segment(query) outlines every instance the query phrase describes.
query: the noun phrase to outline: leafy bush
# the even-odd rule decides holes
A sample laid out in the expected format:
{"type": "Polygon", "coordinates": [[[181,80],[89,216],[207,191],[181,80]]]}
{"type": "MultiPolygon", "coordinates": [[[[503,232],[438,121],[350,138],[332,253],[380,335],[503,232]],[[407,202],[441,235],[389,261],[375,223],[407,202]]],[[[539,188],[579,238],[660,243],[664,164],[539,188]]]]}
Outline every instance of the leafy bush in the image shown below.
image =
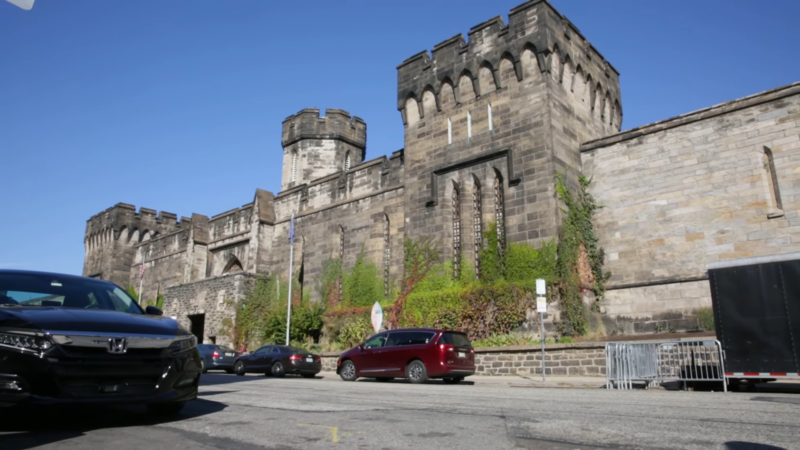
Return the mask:
{"type": "Polygon", "coordinates": [[[384,286],[382,277],[376,265],[367,259],[362,248],[352,269],[344,275],[343,295],[342,304],[343,307],[371,306],[377,301],[384,300],[384,286]]]}
{"type": "Polygon", "coordinates": [[[351,348],[364,341],[371,336],[374,332],[369,318],[360,314],[359,316],[352,316],[343,323],[339,331],[337,342],[345,348],[351,348]]]}
{"type": "Polygon", "coordinates": [[[707,307],[697,309],[697,315],[700,328],[705,331],[715,331],[715,327],[714,316],[712,308],[707,307]]]}

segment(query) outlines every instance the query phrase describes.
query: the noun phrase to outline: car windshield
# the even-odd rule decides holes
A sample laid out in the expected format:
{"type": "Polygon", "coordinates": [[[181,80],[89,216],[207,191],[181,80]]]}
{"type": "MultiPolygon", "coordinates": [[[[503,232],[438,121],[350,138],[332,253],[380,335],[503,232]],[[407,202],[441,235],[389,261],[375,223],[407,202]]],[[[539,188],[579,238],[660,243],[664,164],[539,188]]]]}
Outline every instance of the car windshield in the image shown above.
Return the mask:
{"type": "Polygon", "coordinates": [[[135,314],[143,314],[143,311],[127,293],[114,284],[100,280],[85,279],[47,274],[16,274],[0,273],[0,307],[54,307],[116,311],[135,314]]]}

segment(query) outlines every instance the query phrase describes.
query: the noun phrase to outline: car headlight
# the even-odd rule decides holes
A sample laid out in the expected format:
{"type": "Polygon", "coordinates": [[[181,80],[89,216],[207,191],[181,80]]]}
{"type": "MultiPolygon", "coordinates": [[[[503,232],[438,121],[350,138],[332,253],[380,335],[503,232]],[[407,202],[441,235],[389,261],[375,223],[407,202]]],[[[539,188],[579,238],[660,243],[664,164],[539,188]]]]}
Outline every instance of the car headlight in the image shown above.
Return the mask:
{"type": "Polygon", "coordinates": [[[0,332],[0,347],[9,348],[23,352],[39,354],[47,350],[52,347],[52,342],[42,334],[24,333],[0,332]]]}
{"type": "Polygon", "coordinates": [[[197,348],[197,338],[193,335],[178,338],[171,344],[169,348],[171,353],[175,355],[189,351],[197,348]]]}

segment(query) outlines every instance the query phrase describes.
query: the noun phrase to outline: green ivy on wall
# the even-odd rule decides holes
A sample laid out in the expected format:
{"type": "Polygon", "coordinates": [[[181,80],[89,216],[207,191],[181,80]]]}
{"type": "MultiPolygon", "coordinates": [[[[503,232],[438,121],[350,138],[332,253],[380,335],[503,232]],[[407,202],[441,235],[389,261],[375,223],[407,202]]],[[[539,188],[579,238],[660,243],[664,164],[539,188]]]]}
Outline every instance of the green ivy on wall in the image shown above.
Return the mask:
{"type": "Polygon", "coordinates": [[[568,336],[586,335],[589,328],[589,310],[583,300],[585,291],[591,291],[595,297],[595,302],[590,306],[596,309],[604,295],[606,282],[611,274],[603,272],[604,258],[604,251],[598,244],[598,240],[594,232],[593,217],[599,207],[593,197],[588,191],[591,181],[582,174],[578,176],[577,196],[573,194],[567,186],[564,174],[556,174],[556,190],[559,198],[565,205],[563,222],[559,230],[555,274],[557,278],[557,289],[560,306],[560,319],[557,324],[561,333],[568,336]]]}

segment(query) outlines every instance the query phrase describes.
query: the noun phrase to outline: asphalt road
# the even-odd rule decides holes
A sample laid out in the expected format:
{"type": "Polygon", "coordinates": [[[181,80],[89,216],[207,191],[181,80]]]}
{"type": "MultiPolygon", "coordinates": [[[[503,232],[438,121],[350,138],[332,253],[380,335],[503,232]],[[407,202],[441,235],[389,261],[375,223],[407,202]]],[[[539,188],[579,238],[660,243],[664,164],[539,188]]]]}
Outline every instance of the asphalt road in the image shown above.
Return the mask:
{"type": "Polygon", "coordinates": [[[668,449],[800,449],[800,395],[788,394],[645,391],[609,391],[602,389],[573,389],[518,387],[483,384],[446,385],[436,382],[418,386],[400,381],[381,383],[367,380],[349,383],[330,377],[312,379],[206,374],[199,399],[190,403],[178,419],[159,422],[149,418],[142,407],[104,409],[68,408],[27,412],[10,417],[0,409],[0,450],[32,449],[261,449],[462,449],[555,449],[560,450],[621,448],[668,449]]]}

